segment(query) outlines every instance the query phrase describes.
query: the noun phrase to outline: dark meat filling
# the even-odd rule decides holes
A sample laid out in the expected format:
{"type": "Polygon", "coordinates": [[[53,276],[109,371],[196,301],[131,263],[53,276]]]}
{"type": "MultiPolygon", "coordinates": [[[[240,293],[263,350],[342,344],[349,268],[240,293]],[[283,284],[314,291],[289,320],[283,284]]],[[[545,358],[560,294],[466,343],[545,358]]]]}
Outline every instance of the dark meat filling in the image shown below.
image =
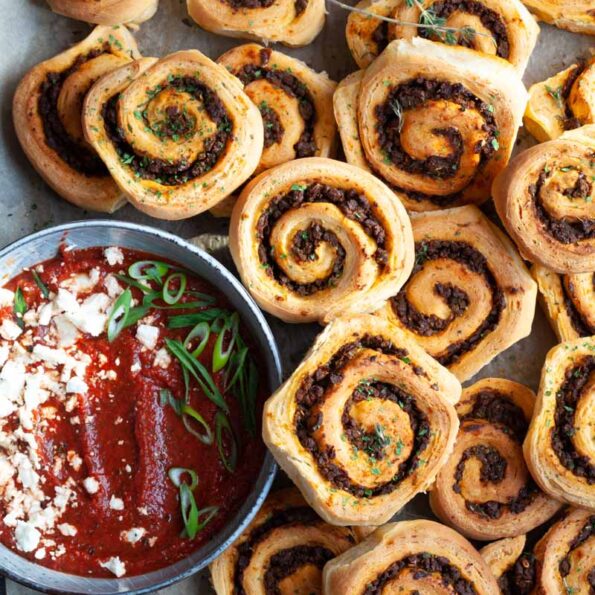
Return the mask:
{"type": "Polygon", "coordinates": [[[461,115],[467,110],[476,110],[484,120],[482,129],[485,133],[485,140],[473,148],[480,156],[479,168],[483,166],[496,151],[497,144],[496,137],[498,132],[493,112],[490,106],[468,91],[462,84],[426,79],[420,77],[392,88],[385,103],[376,106],[377,130],[379,144],[387,159],[400,169],[412,174],[428,176],[433,179],[448,179],[458,172],[463,151],[463,139],[460,132],[454,128],[435,128],[433,133],[444,137],[451,148],[451,154],[445,157],[439,156],[432,156],[422,160],[411,157],[402,147],[400,138],[404,112],[420,107],[432,100],[443,100],[460,105],[461,115]]]}
{"type": "MultiPolygon", "coordinates": [[[[405,478],[422,463],[420,456],[429,443],[429,423],[427,417],[417,406],[414,398],[395,386],[377,382],[363,382],[358,386],[345,406],[342,417],[345,436],[356,449],[360,449],[373,457],[388,446],[384,434],[375,438],[352,421],[349,412],[354,403],[366,399],[373,398],[392,401],[398,403],[408,415],[411,426],[415,433],[414,443],[409,457],[401,463],[398,470],[390,481],[373,489],[353,483],[346,471],[334,462],[335,454],[332,446],[320,448],[312,434],[324,423],[322,416],[313,411],[324,401],[327,391],[343,380],[343,370],[350,360],[354,358],[361,349],[370,349],[406,360],[408,351],[397,347],[383,337],[366,335],[359,340],[345,345],[338,350],[328,363],[320,366],[314,374],[305,378],[296,395],[297,409],[295,417],[296,432],[301,444],[309,451],[315,460],[321,474],[335,486],[352,494],[357,497],[372,497],[392,492],[399,484],[405,478]]],[[[394,444],[394,448],[399,449],[403,445],[394,444]]],[[[423,375],[423,370],[415,372],[423,375]]]]}
{"type": "MultiPolygon", "coordinates": [[[[490,287],[492,295],[492,307],[487,317],[468,338],[453,342],[445,353],[437,355],[436,359],[442,364],[447,366],[457,361],[463,355],[475,347],[486,335],[494,330],[498,324],[505,305],[505,298],[494,277],[483,254],[465,242],[457,241],[426,240],[416,243],[416,261],[411,278],[421,271],[425,262],[441,258],[454,260],[462,264],[472,271],[484,277],[486,284],[490,287]]],[[[421,313],[407,300],[406,287],[390,300],[393,310],[401,322],[417,334],[423,336],[430,336],[445,330],[455,317],[462,315],[468,304],[468,299],[464,291],[449,285],[444,286],[437,284],[434,291],[444,299],[451,309],[451,315],[446,319],[442,319],[432,314],[428,315],[421,313]]]]}
{"type": "Polygon", "coordinates": [[[294,146],[297,158],[315,156],[317,147],[314,135],[314,128],[317,117],[314,100],[307,86],[289,71],[276,69],[275,65],[268,67],[270,53],[260,52],[260,65],[250,64],[244,65],[240,71],[234,74],[240,79],[243,84],[247,85],[256,80],[262,79],[281,89],[286,94],[297,99],[299,103],[299,111],[304,123],[304,129],[298,141],[294,146]]]}
{"type": "Polygon", "coordinates": [[[387,21],[380,21],[380,22],[372,34],[372,40],[376,45],[377,48],[376,53],[379,54],[386,48],[389,42],[389,27],[387,21]]]}
{"type": "Polygon", "coordinates": [[[109,51],[109,45],[105,44],[103,48],[94,50],[83,56],[79,56],[68,69],[61,72],[51,72],[47,74],[46,78],[41,85],[38,107],[39,115],[42,122],[47,145],[57,153],[62,160],[79,173],[89,176],[109,176],[107,169],[97,154],[85,146],[81,145],[69,136],[59,116],[57,107],[58,99],[65,81],[85,63],[109,51]]]}
{"type": "Polygon", "coordinates": [[[574,366],[566,371],[564,382],[556,394],[556,407],[554,417],[555,425],[551,433],[551,441],[552,447],[562,465],[571,471],[575,476],[584,478],[590,486],[595,483],[595,467],[588,457],[582,455],[576,451],[572,438],[575,433],[575,411],[582,394],[595,370],[595,356],[587,356],[574,366]]]}
{"type": "MultiPolygon", "coordinates": [[[[223,0],[235,10],[250,9],[263,9],[268,8],[275,4],[276,0],[223,0]]],[[[304,12],[308,5],[308,0],[294,0],[294,6],[296,17],[301,15],[304,12]]]]}
{"type": "Polygon", "coordinates": [[[563,121],[564,129],[567,130],[575,129],[579,127],[583,124],[578,117],[575,116],[568,101],[570,93],[574,84],[584,71],[586,67],[586,62],[582,61],[571,71],[563,85],[561,92],[561,96],[564,100],[565,116],[563,121]]]}
{"type": "MultiPolygon", "coordinates": [[[[298,208],[304,204],[320,202],[331,203],[338,207],[345,216],[359,223],[367,234],[375,241],[377,248],[375,255],[376,262],[382,267],[386,264],[388,257],[386,246],[386,233],[380,222],[376,218],[369,202],[365,196],[352,189],[346,190],[316,183],[307,185],[294,184],[288,193],[274,198],[259,218],[257,225],[257,236],[259,243],[259,260],[269,275],[282,285],[301,295],[307,296],[334,285],[342,272],[345,253],[335,234],[324,230],[321,225],[315,224],[295,237],[293,243],[293,253],[303,260],[315,258],[315,247],[322,241],[328,242],[335,248],[336,258],[333,271],[328,277],[306,284],[300,284],[290,279],[276,262],[273,248],[270,244],[270,236],[275,224],[286,211],[298,208]]],[[[276,255],[282,258],[285,255],[276,255]]]]}
{"type": "MultiPolygon", "coordinates": [[[[576,332],[582,337],[590,336],[595,334],[595,329],[591,327],[587,320],[582,315],[575,305],[570,294],[573,289],[572,283],[568,283],[568,288],[563,279],[561,285],[564,301],[566,311],[572,325],[576,332]]],[[[595,275],[593,275],[592,280],[595,292],[595,275]]]]}
{"type": "Polygon", "coordinates": [[[309,565],[313,565],[321,570],[328,561],[335,557],[332,551],[325,547],[313,545],[301,545],[282,550],[272,556],[267,567],[264,578],[265,593],[268,595],[281,595],[282,591],[279,587],[279,583],[285,578],[290,576],[303,566],[309,565]]]}
{"type": "MultiPolygon", "coordinates": [[[[490,31],[496,47],[496,53],[500,58],[508,59],[510,52],[510,46],[507,34],[506,26],[501,17],[497,12],[489,8],[482,3],[472,0],[441,0],[433,3],[429,9],[438,18],[448,19],[454,12],[463,12],[478,17],[485,28],[490,31]]],[[[435,33],[430,29],[420,28],[419,35],[426,38],[431,38],[435,37],[435,33]]],[[[466,37],[462,35],[457,44],[461,45],[471,47],[472,36],[466,37]]]]}
{"type": "MultiPolygon", "coordinates": [[[[595,221],[588,219],[574,221],[553,218],[544,206],[541,199],[541,191],[546,181],[552,174],[552,169],[543,169],[538,176],[536,183],[528,186],[528,191],[534,205],[537,216],[546,232],[559,242],[563,244],[570,244],[595,237],[595,221]]],[[[567,191],[570,198],[588,199],[592,190],[592,183],[583,176],[579,175],[575,186],[567,191]],[[578,192],[581,196],[574,196],[578,192]]]]}
{"type": "Polygon", "coordinates": [[[293,525],[304,525],[313,524],[321,520],[312,509],[304,506],[277,511],[263,523],[253,529],[247,539],[238,546],[238,550],[234,573],[234,586],[236,595],[245,595],[245,591],[243,585],[243,578],[245,570],[250,564],[254,549],[257,545],[267,538],[271,532],[280,527],[290,527],[293,525]]]}
{"type": "MultiPolygon", "coordinates": [[[[571,566],[570,553],[579,547],[592,537],[595,537],[595,515],[592,515],[573,540],[569,544],[569,548],[565,556],[559,561],[559,570],[562,577],[568,576],[571,570],[571,566]]],[[[588,578],[591,589],[590,592],[592,594],[595,587],[595,569],[592,569],[589,573],[588,578]]]]}
{"type": "MultiPolygon", "coordinates": [[[[189,94],[201,101],[208,116],[217,126],[217,131],[204,140],[203,150],[194,162],[190,163],[184,160],[177,162],[137,155],[126,139],[125,131],[118,127],[118,94],[105,103],[102,114],[108,136],[114,145],[122,162],[130,167],[138,177],[154,181],[165,186],[178,186],[203,175],[214,167],[223,154],[233,133],[233,125],[226,108],[214,92],[196,78],[190,77],[174,77],[147,94],[149,99],[169,87],[189,94]]],[[[144,120],[147,127],[158,137],[173,137],[173,134],[182,134],[171,131],[177,126],[181,126],[186,136],[194,133],[187,128],[190,124],[188,116],[175,107],[175,117],[173,110],[169,113],[175,118],[170,123],[167,118],[151,127],[144,114],[139,114],[140,119],[144,120]]]]}
{"type": "Polygon", "coordinates": [[[516,561],[498,580],[498,584],[503,595],[529,595],[533,590],[535,586],[537,576],[536,559],[532,553],[524,552],[516,561]]]}
{"type": "Polygon", "coordinates": [[[264,147],[265,149],[280,142],[284,133],[284,128],[276,112],[264,102],[259,105],[259,110],[263,119],[264,129],[264,147]]]}
{"type": "Polygon", "coordinates": [[[451,564],[450,560],[445,557],[424,552],[419,554],[410,555],[392,564],[372,582],[368,583],[364,591],[364,595],[381,595],[386,587],[393,581],[398,579],[400,573],[404,570],[414,571],[413,578],[417,580],[422,579],[430,575],[438,574],[443,585],[457,595],[477,595],[477,591],[471,582],[463,576],[460,570],[451,564]]]}

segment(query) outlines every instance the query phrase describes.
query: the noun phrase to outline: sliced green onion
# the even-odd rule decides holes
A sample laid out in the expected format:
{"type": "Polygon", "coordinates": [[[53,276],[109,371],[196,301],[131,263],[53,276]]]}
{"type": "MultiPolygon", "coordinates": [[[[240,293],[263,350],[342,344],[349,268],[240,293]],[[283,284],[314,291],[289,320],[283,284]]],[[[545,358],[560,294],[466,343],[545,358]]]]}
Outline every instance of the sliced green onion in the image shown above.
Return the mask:
{"type": "Polygon", "coordinates": [[[230,365],[226,372],[225,390],[227,391],[234,387],[238,380],[243,370],[248,352],[248,347],[243,347],[234,353],[230,359],[230,365]]]}
{"type": "Polygon", "coordinates": [[[222,396],[213,379],[205,367],[196,359],[192,356],[180,341],[170,339],[166,339],[166,345],[170,352],[177,358],[179,362],[195,379],[207,397],[221,409],[227,413],[229,409],[222,396]]]}
{"type": "Polygon", "coordinates": [[[188,309],[203,308],[209,305],[209,304],[203,301],[192,301],[188,302],[182,302],[174,304],[168,305],[155,305],[154,307],[158,309],[169,310],[183,310],[188,309]]]}
{"type": "Polygon", "coordinates": [[[210,335],[210,325],[206,322],[199,322],[190,332],[184,340],[184,347],[188,349],[191,342],[195,339],[199,339],[198,345],[196,347],[191,353],[192,357],[198,358],[204,350],[208,342],[210,335]]]}
{"type": "Polygon", "coordinates": [[[232,473],[235,469],[237,464],[238,449],[236,440],[228,418],[220,410],[215,415],[216,430],[215,430],[217,445],[220,457],[225,469],[232,473]],[[227,438],[230,444],[230,451],[229,456],[227,455],[224,443],[225,434],[227,434],[227,438]]]}
{"type": "Polygon", "coordinates": [[[200,531],[215,517],[219,510],[219,506],[208,506],[198,511],[198,516],[199,520],[198,527],[198,531],[200,531]],[[200,519],[205,516],[204,520],[200,519]]]}
{"type": "Polygon", "coordinates": [[[48,299],[50,295],[49,289],[47,287],[43,282],[40,277],[38,273],[34,270],[31,271],[34,280],[41,293],[44,298],[44,299],[48,299]]]}
{"type": "Polygon", "coordinates": [[[116,278],[130,286],[138,289],[144,293],[147,294],[153,291],[150,286],[146,285],[127,276],[120,274],[115,274],[116,278]]]}
{"type": "Polygon", "coordinates": [[[179,488],[182,483],[186,483],[189,487],[191,491],[194,491],[198,485],[199,482],[197,473],[192,469],[180,467],[174,467],[169,469],[168,474],[170,479],[175,486],[179,488]],[[190,483],[184,482],[183,479],[186,474],[190,477],[190,483]]]}
{"type": "Polygon", "coordinates": [[[188,485],[184,483],[182,483],[179,488],[181,510],[185,528],[185,534],[189,539],[194,539],[199,529],[199,511],[192,491],[188,485]]]}
{"type": "Polygon", "coordinates": [[[197,291],[193,290],[189,290],[188,295],[199,298],[199,299],[208,303],[209,304],[215,303],[217,299],[213,296],[197,291]]]}
{"type": "Polygon", "coordinates": [[[111,342],[116,338],[125,327],[128,314],[131,306],[132,298],[131,290],[128,287],[118,298],[115,302],[108,319],[107,331],[108,341],[111,342]]]}
{"type": "Polygon", "coordinates": [[[235,311],[225,322],[218,336],[213,349],[212,365],[212,369],[215,374],[226,366],[228,362],[236,341],[239,327],[239,315],[235,311]],[[223,347],[224,342],[227,338],[227,348],[223,347]]]}
{"type": "Polygon", "coordinates": [[[149,312],[150,306],[144,305],[130,308],[126,317],[125,323],[123,328],[126,328],[135,324],[140,320],[149,312]]]}
{"type": "Polygon", "coordinates": [[[187,282],[186,274],[178,272],[179,273],[174,273],[168,276],[163,285],[162,292],[163,300],[169,305],[177,304],[186,290],[187,282]],[[170,293],[170,285],[177,280],[179,280],[179,288],[175,294],[170,293]]]}
{"type": "Polygon", "coordinates": [[[195,326],[197,323],[205,321],[209,322],[215,319],[225,313],[225,310],[217,308],[213,308],[190,314],[184,314],[170,317],[168,321],[168,328],[175,329],[195,326]]]}
{"type": "Polygon", "coordinates": [[[182,418],[185,428],[199,440],[203,443],[209,445],[213,444],[213,433],[210,427],[200,413],[199,413],[186,402],[176,399],[168,389],[160,389],[160,404],[163,406],[170,405],[178,415],[182,418]],[[191,420],[195,421],[202,427],[203,432],[197,431],[193,426],[191,420]]]}
{"type": "Polygon", "coordinates": [[[227,312],[224,311],[221,315],[214,319],[211,324],[211,328],[212,332],[216,333],[220,333],[229,317],[227,312]]]}
{"type": "Polygon", "coordinates": [[[20,287],[18,287],[15,293],[14,297],[14,301],[13,308],[16,320],[18,325],[22,328],[24,328],[24,323],[22,318],[27,311],[28,307],[26,302],[22,291],[20,287]]]}
{"type": "Polygon", "coordinates": [[[171,266],[163,262],[151,260],[146,260],[134,263],[129,267],[128,272],[129,276],[133,279],[138,280],[156,281],[159,285],[162,285],[162,279],[166,273],[170,270],[171,266]]]}

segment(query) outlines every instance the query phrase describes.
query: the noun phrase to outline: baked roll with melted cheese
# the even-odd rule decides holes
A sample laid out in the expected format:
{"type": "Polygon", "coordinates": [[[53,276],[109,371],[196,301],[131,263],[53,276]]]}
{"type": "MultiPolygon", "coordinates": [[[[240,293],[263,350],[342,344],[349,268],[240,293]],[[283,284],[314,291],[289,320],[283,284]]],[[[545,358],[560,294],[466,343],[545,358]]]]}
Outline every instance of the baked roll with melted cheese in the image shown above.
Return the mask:
{"type": "Polygon", "coordinates": [[[54,12],[73,19],[103,25],[136,24],[146,21],[153,17],[158,7],[158,0],[48,0],[49,5],[54,12]]]}
{"type": "Polygon", "coordinates": [[[537,18],[556,27],[574,32],[595,35],[595,9],[591,0],[523,0],[524,4],[535,14],[537,18]]]}

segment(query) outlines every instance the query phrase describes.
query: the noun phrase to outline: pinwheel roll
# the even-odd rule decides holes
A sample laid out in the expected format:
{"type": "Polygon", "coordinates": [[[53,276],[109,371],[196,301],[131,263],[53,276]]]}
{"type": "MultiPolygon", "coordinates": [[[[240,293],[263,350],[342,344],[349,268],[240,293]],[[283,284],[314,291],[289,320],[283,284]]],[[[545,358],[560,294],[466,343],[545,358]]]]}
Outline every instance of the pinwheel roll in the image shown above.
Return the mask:
{"type": "Polygon", "coordinates": [[[350,165],[325,158],[305,158],[280,165],[259,175],[246,186],[234,208],[230,225],[230,250],[245,286],[263,309],[287,322],[327,321],[338,315],[375,311],[391,293],[391,287],[403,285],[413,266],[413,244],[410,221],[403,207],[388,188],[374,177],[350,165]]]}
{"type": "Polygon", "coordinates": [[[489,197],[492,179],[506,166],[526,104],[526,92],[513,66],[501,59],[481,54],[468,48],[435,43],[418,37],[410,40],[394,40],[363,74],[353,75],[340,85],[335,95],[335,111],[347,160],[351,163],[373,171],[397,191],[409,210],[423,211],[483,201],[489,197]]]}
{"type": "Polygon", "coordinates": [[[541,20],[554,26],[574,32],[595,35],[595,11],[592,0],[523,0],[524,4],[541,20]]]}
{"type": "Polygon", "coordinates": [[[595,278],[593,273],[588,273],[561,275],[535,264],[532,268],[533,277],[537,281],[542,304],[554,331],[561,342],[595,334],[595,278]]]}
{"type": "Polygon", "coordinates": [[[201,28],[221,35],[267,41],[279,42],[289,46],[306,46],[321,32],[325,19],[325,0],[187,0],[188,13],[201,28]]]}
{"type": "Polygon", "coordinates": [[[164,219],[182,219],[201,213],[229,195],[249,177],[258,165],[263,143],[263,123],[257,108],[243,91],[240,82],[223,67],[218,65],[196,50],[173,53],[144,69],[137,65],[113,73],[101,79],[90,91],[84,104],[83,123],[86,137],[106,164],[115,180],[133,205],[149,215],[164,219]]]}
{"type": "Polygon", "coordinates": [[[467,380],[499,353],[530,333],[536,302],[536,285],[510,241],[473,205],[460,208],[416,215],[413,220],[416,257],[413,272],[406,285],[389,300],[381,312],[390,320],[402,328],[444,366],[448,367],[461,381],[467,380]]]}
{"type": "Polygon", "coordinates": [[[496,581],[486,563],[469,542],[450,528],[428,520],[416,520],[388,524],[374,532],[368,539],[329,562],[325,567],[323,575],[324,593],[328,595],[368,595],[384,593],[404,593],[441,595],[460,594],[497,595],[499,591],[496,581]]]}
{"type": "Polygon", "coordinates": [[[137,24],[150,19],[155,13],[158,7],[158,0],[47,0],[53,12],[78,20],[103,25],[112,25],[132,23],[137,24]]]}
{"type": "Polygon", "coordinates": [[[462,397],[456,407],[460,422],[460,426],[454,451],[440,471],[430,495],[430,504],[435,514],[444,522],[452,526],[467,537],[480,540],[489,540],[515,536],[529,531],[545,522],[560,508],[561,504],[542,493],[531,477],[523,458],[522,446],[533,411],[535,396],[529,388],[509,380],[488,377],[465,389],[462,397]]]}
{"type": "Polygon", "coordinates": [[[587,510],[575,509],[569,509],[565,517],[552,526],[546,534],[538,543],[535,548],[535,554],[538,560],[537,592],[549,595],[590,595],[595,590],[595,515],[587,510]]]}
{"type": "Polygon", "coordinates": [[[486,546],[479,551],[487,563],[496,579],[502,595],[529,595],[535,588],[538,570],[536,557],[532,552],[524,551],[526,540],[525,534],[517,537],[501,539],[486,546]]]}
{"type": "Polygon", "coordinates": [[[308,506],[297,490],[291,488],[272,493],[248,528],[233,545],[224,552],[210,567],[213,584],[217,595],[258,595],[266,593],[294,593],[317,594],[322,592],[322,568],[328,561],[352,547],[357,542],[351,529],[327,524],[308,506]]]}
{"type": "Polygon", "coordinates": [[[533,147],[518,155],[496,179],[492,190],[494,200],[499,216],[524,258],[560,273],[584,273],[595,271],[595,124],[567,132],[557,139],[533,147]]]}
{"type": "Polygon", "coordinates": [[[24,151],[34,167],[49,185],[65,199],[80,207],[94,211],[113,212],[124,203],[122,193],[112,179],[102,161],[84,139],[81,123],[82,102],[88,90],[98,78],[140,57],[134,38],[125,27],[107,27],[99,26],[85,39],[68,50],[32,68],[19,83],[13,101],[13,116],[16,133],[24,151]]]}
{"type": "Polygon", "coordinates": [[[390,41],[398,38],[409,39],[418,36],[452,45],[462,45],[483,53],[503,58],[515,66],[522,76],[537,40],[539,28],[534,18],[519,0],[362,0],[355,7],[363,11],[398,21],[402,24],[371,18],[367,14],[353,12],[349,15],[346,31],[347,43],[354,58],[360,68],[365,68],[383,51],[390,41]],[[429,19],[441,24],[437,27],[429,24],[429,19]]]}
{"type": "Polygon", "coordinates": [[[595,370],[595,338],[587,337],[563,343],[553,348],[548,354],[543,368],[536,407],[524,445],[524,454],[532,475],[543,490],[558,500],[595,511],[595,448],[593,438],[595,430],[595,400],[594,396],[595,370]]]}
{"type": "Polygon", "coordinates": [[[377,316],[361,315],[336,319],[328,325],[294,373],[264,405],[263,438],[278,462],[300,489],[307,501],[328,522],[340,525],[378,525],[385,522],[416,494],[427,489],[451,451],[458,427],[458,421],[453,404],[459,399],[461,388],[457,380],[396,327],[377,316]]]}
{"type": "MultiPolygon", "coordinates": [[[[264,149],[256,173],[294,159],[313,156],[330,157],[334,154],[336,135],[336,126],[333,112],[332,99],[336,85],[326,74],[314,71],[303,62],[277,51],[254,44],[247,44],[229,50],[217,60],[243,82],[245,92],[258,107],[264,122],[264,149]]],[[[230,216],[234,199],[216,205],[214,214],[230,216]]]]}
{"type": "Polygon", "coordinates": [[[564,131],[574,129],[583,125],[595,123],[595,57],[590,60],[575,64],[542,82],[534,84],[529,90],[529,99],[524,118],[524,124],[527,129],[535,138],[541,142],[558,138],[564,131]]]}

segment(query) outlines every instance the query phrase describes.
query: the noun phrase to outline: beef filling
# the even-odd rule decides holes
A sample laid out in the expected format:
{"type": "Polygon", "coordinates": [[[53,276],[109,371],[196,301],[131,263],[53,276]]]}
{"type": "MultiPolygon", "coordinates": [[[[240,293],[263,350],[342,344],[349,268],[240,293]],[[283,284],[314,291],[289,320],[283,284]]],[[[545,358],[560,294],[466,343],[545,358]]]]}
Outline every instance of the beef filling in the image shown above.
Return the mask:
{"type": "Polygon", "coordinates": [[[595,356],[587,356],[566,371],[564,382],[556,394],[556,406],[554,415],[555,425],[551,432],[551,441],[552,447],[562,465],[571,471],[574,475],[585,479],[589,485],[595,484],[595,467],[587,456],[582,455],[576,451],[572,439],[575,432],[575,409],[588,382],[595,369],[595,356]]]}
{"type": "Polygon", "coordinates": [[[368,235],[375,241],[377,248],[375,255],[376,262],[382,267],[386,264],[388,257],[386,246],[386,232],[376,217],[369,202],[365,196],[352,189],[345,190],[322,184],[315,183],[307,185],[294,184],[288,193],[274,198],[259,218],[257,225],[257,236],[259,243],[259,260],[269,276],[298,294],[306,296],[334,285],[342,272],[345,252],[334,233],[323,230],[322,226],[316,224],[298,234],[293,241],[293,253],[304,261],[315,257],[315,247],[322,241],[327,241],[336,248],[336,259],[333,271],[328,277],[306,284],[297,283],[290,279],[276,262],[273,248],[270,243],[270,237],[273,227],[284,213],[308,203],[324,202],[336,205],[346,217],[359,223],[368,235]]]}
{"type": "MultiPolygon", "coordinates": [[[[553,173],[551,169],[544,168],[540,173],[535,183],[528,186],[528,191],[533,203],[537,216],[546,232],[559,242],[563,244],[569,244],[593,238],[595,237],[595,221],[588,219],[583,219],[575,221],[570,220],[553,218],[544,206],[541,197],[541,191],[546,181],[553,173]]],[[[593,188],[592,183],[580,174],[574,187],[566,191],[571,193],[565,195],[573,198],[585,199],[589,198],[593,188]]]]}
{"type": "Polygon", "coordinates": [[[389,42],[389,25],[387,21],[380,21],[380,22],[372,34],[371,39],[376,45],[376,53],[379,54],[386,48],[389,42]]]}
{"type": "Polygon", "coordinates": [[[563,121],[563,125],[565,130],[575,129],[583,125],[579,118],[575,116],[569,103],[568,104],[568,99],[574,84],[584,71],[586,67],[586,61],[581,61],[569,74],[565,81],[561,91],[561,95],[564,101],[565,113],[565,117],[563,121]]]}
{"type": "MultiPolygon", "coordinates": [[[[463,355],[474,348],[485,336],[496,328],[505,305],[505,298],[494,277],[483,254],[463,241],[424,240],[416,243],[416,260],[411,278],[423,268],[425,262],[442,258],[454,260],[464,265],[473,272],[483,276],[492,293],[492,307],[487,317],[469,337],[452,343],[445,352],[434,357],[442,364],[447,366],[457,361],[463,355]]],[[[444,286],[437,284],[433,291],[444,299],[451,309],[451,313],[447,319],[442,319],[432,314],[428,315],[418,311],[407,299],[406,286],[391,300],[392,309],[403,324],[417,334],[423,336],[430,336],[445,330],[456,317],[463,314],[468,304],[467,295],[461,290],[449,285],[444,286]]]]}
{"type": "MultiPolygon", "coordinates": [[[[559,561],[559,572],[564,579],[571,571],[571,565],[570,554],[589,539],[595,536],[595,515],[592,515],[573,540],[569,544],[569,548],[565,556],[559,561]]],[[[592,569],[589,573],[588,578],[591,589],[590,592],[592,593],[595,586],[595,569],[592,569]]]]}
{"type": "Polygon", "coordinates": [[[524,552],[508,570],[499,577],[498,584],[503,595],[529,595],[533,590],[535,586],[537,574],[536,559],[532,553],[524,552]]]}
{"type": "Polygon", "coordinates": [[[279,587],[279,583],[285,578],[290,576],[303,566],[309,565],[313,565],[322,570],[325,564],[330,560],[335,557],[332,551],[322,546],[310,545],[300,545],[294,547],[282,550],[272,556],[267,567],[264,578],[265,593],[268,595],[281,595],[282,591],[279,587]]]}
{"type": "Polygon", "coordinates": [[[408,415],[411,426],[415,433],[413,448],[408,458],[400,464],[399,468],[391,480],[373,489],[353,483],[344,469],[335,463],[335,453],[332,446],[321,448],[314,437],[314,433],[323,423],[322,414],[315,412],[319,405],[324,402],[326,393],[343,379],[342,371],[361,349],[369,349],[400,358],[407,362],[407,351],[397,347],[389,341],[379,336],[367,336],[341,347],[326,364],[322,365],[311,375],[305,378],[296,394],[297,409],[295,416],[296,433],[301,444],[311,453],[321,474],[333,485],[359,498],[372,497],[389,493],[396,489],[400,482],[421,464],[420,456],[429,443],[429,422],[424,413],[419,410],[413,397],[395,386],[374,381],[362,383],[358,386],[345,406],[342,416],[342,420],[345,436],[356,450],[360,448],[374,456],[386,447],[386,437],[381,438],[382,446],[376,447],[371,443],[372,435],[366,432],[352,421],[349,412],[353,404],[364,399],[375,398],[397,402],[408,415]]]}
{"type": "MultiPolygon", "coordinates": [[[[203,103],[207,115],[217,126],[217,131],[204,140],[203,150],[194,162],[190,163],[184,160],[177,162],[137,155],[126,139],[125,132],[118,125],[118,94],[106,102],[103,108],[103,116],[107,134],[114,145],[122,162],[130,167],[138,177],[154,181],[166,186],[178,186],[203,175],[214,167],[224,152],[233,133],[233,125],[226,108],[214,92],[196,78],[192,77],[173,77],[146,94],[149,99],[168,87],[190,94],[203,103]]],[[[185,113],[175,108],[166,113],[165,119],[152,125],[148,122],[144,113],[139,113],[137,117],[144,121],[146,126],[157,136],[171,138],[175,134],[193,135],[195,133],[189,128],[192,124],[185,113]],[[174,132],[179,126],[180,130],[174,132]]]]}
{"type": "MultiPolygon", "coordinates": [[[[582,315],[575,305],[572,299],[571,294],[573,287],[571,282],[566,282],[563,280],[561,284],[565,308],[571,324],[577,333],[582,337],[590,336],[595,334],[595,329],[591,327],[587,320],[582,315]]],[[[595,292],[595,275],[593,275],[593,280],[594,290],[595,292]]]]}
{"type": "Polygon", "coordinates": [[[470,92],[461,84],[418,77],[391,89],[386,101],[376,107],[378,142],[387,159],[400,169],[415,175],[424,175],[434,179],[448,179],[458,172],[463,151],[463,138],[458,130],[450,127],[433,129],[433,133],[444,137],[451,148],[451,154],[445,157],[439,156],[431,156],[422,160],[411,157],[402,147],[400,137],[404,111],[422,106],[431,100],[443,99],[460,106],[461,113],[467,110],[475,110],[482,116],[484,123],[482,128],[486,137],[484,142],[479,142],[474,149],[480,156],[479,168],[483,166],[496,151],[496,137],[498,132],[492,108],[470,92]]]}
{"type": "MultiPolygon", "coordinates": [[[[496,53],[500,58],[508,59],[510,52],[510,46],[507,34],[506,25],[499,14],[482,3],[472,0],[439,0],[431,5],[430,9],[435,16],[439,19],[448,19],[454,12],[463,12],[478,17],[485,28],[490,31],[496,47],[496,53]]],[[[435,34],[430,28],[426,29],[422,28],[419,31],[419,35],[426,38],[435,38],[435,34]]],[[[470,46],[472,39],[464,38],[458,41],[459,45],[470,46]]]]}
{"type": "Polygon", "coordinates": [[[463,576],[459,569],[451,564],[450,560],[445,557],[424,552],[419,554],[410,555],[392,564],[373,581],[367,584],[362,595],[381,595],[390,582],[397,579],[402,570],[414,570],[413,578],[417,580],[422,579],[430,575],[440,574],[441,583],[458,595],[477,595],[477,591],[471,582],[463,576]]]}
{"type": "Polygon", "coordinates": [[[284,128],[276,112],[263,101],[259,106],[259,110],[263,119],[264,129],[264,148],[266,149],[275,144],[279,143],[283,137],[284,132],[284,128]]]}
{"type": "Polygon", "coordinates": [[[93,50],[84,56],[79,56],[68,69],[61,72],[49,72],[41,85],[38,107],[39,115],[42,121],[45,138],[47,145],[56,152],[61,159],[76,171],[87,176],[109,176],[107,169],[97,154],[85,146],[80,144],[70,137],[60,118],[57,106],[59,97],[65,81],[85,63],[105,53],[109,53],[109,44],[105,44],[102,48],[93,50]]]}
{"type": "MultiPolygon", "coordinates": [[[[265,9],[270,7],[275,4],[276,0],[223,0],[236,11],[244,9],[265,9]]],[[[294,8],[296,17],[301,15],[306,9],[308,5],[308,0],[294,0],[294,8]]]]}

